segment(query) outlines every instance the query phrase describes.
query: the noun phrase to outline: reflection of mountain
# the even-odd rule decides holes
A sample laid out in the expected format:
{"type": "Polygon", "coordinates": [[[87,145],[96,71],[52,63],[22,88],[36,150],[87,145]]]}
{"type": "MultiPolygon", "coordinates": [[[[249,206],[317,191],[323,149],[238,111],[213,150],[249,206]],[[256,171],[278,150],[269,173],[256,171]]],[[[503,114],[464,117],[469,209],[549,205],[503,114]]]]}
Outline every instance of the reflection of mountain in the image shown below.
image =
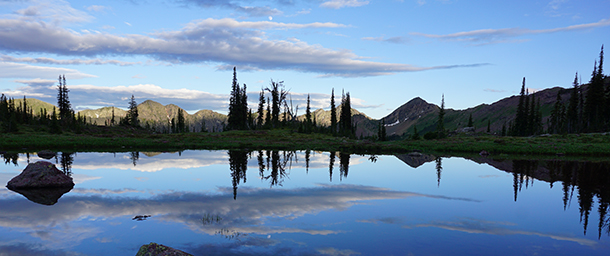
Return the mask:
{"type": "Polygon", "coordinates": [[[396,157],[408,165],[413,168],[417,168],[422,165],[428,162],[432,162],[436,160],[436,157],[432,155],[421,154],[416,152],[412,153],[399,155],[396,155],[396,157]]]}

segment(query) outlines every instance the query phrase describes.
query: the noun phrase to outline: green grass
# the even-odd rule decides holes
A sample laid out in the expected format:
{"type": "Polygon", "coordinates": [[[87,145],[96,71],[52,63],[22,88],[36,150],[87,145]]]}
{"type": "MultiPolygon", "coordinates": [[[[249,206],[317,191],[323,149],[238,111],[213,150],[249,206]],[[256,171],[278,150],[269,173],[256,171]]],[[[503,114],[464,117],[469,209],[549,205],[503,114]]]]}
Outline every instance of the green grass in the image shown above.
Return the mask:
{"type": "Polygon", "coordinates": [[[338,151],[363,154],[400,154],[416,150],[429,153],[456,155],[463,154],[475,154],[484,150],[493,155],[538,155],[555,156],[559,155],[572,156],[610,156],[610,134],[555,135],[547,137],[499,137],[490,135],[468,136],[456,136],[438,140],[408,140],[381,142],[365,140],[355,140],[323,134],[307,134],[297,133],[289,130],[233,131],[217,133],[153,134],[146,130],[123,127],[91,127],[79,134],[67,133],[56,135],[25,127],[20,133],[0,134],[0,151],[36,151],[46,149],[62,151],[173,151],[189,149],[236,149],[255,150],[264,149],[338,151]]]}

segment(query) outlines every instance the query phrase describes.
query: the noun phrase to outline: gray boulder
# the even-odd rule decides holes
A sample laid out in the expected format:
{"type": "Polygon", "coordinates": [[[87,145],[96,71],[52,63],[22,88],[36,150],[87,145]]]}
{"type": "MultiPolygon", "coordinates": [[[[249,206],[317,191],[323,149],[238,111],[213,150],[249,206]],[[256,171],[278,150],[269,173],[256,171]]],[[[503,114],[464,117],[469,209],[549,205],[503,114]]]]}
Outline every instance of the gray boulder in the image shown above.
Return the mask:
{"type": "Polygon", "coordinates": [[[57,188],[73,188],[75,184],[71,178],[58,169],[57,169],[55,165],[46,161],[37,161],[39,162],[29,164],[20,174],[9,181],[6,187],[12,190],[23,189],[57,188]]]}
{"type": "Polygon", "coordinates": [[[149,243],[151,244],[143,245],[141,246],[136,256],[192,256],[192,255],[176,249],[155,243],[149,243]]]}

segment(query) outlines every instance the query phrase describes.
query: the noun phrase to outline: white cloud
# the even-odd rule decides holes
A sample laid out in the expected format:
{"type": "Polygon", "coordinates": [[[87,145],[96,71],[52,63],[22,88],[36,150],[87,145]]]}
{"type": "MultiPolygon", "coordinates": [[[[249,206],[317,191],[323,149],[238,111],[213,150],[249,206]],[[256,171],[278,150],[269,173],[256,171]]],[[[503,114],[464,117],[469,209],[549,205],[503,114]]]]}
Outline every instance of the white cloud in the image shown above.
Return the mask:
{"type": "Polygon", "coordinates": [[[329,0],[319,5],[322,7],[336,9],[338,9],[346,7],[357,7],[369,4],[369,1],[349,0],[329,0]]]}
{"type": "Polygon", "coordinates": [[[124,66],[128,66],[142,63],[138,62],[128,62],[116,60],[106,60],[97,58],[93,59],[74,59],[60,60],[49,58],[44,57],[32,58],[30,57],[18,58],[6,55],[0,55],[0,61],[9,62],[39,63],[44,64],[69,65],[101,65],[108,64],[124,66]]]}
{"type": "Polygon", "coordinates": [[[15,82],[20,83],[22,83],[32,87],[47,87],[51,86],[55,84],[56,80],[45,79],[35,78],[36,79],[26,80],[15,80],[15,82]]]}
{"type": "Polygon", "coordinates": [[[40,22],[0,19],[0,50],[16,52],[38,52],[72,56],[129,55],[144,55],[155,59],[172,63],[192,63],[215,62],[223,65],[237,65],[266,70],[291,70],[305,72],[321,73],[323,77],[337,76],[344,77],[355,77],[385,75],[396,73],[460,67],[473,67],[481,64],[426,67],[418,67],[413,65],[364,61],[362,57],[348,50],[334,50],[296,40],[271,40],[266,38],[265,29],[337,28],[345,25],[333,23],[318,23],[300,24],[265,21],[255,22],[241,22],[231,19],[210,19],[189,23],[182,30],[155,33],[153,37],[133,34],[120,36],[106,33],[94,34],[81,34],[59,27],[40,22]]]}
{"type": "Polygon", "coordinates": [[[481,44],[501,43],[508,42],[520,42],[523,40],[510,40],[509,38],[517,37],[525,35],[546,34],[550,33],[574,31],[580,30],[591,29],[601,27],[610,26],[610,19],[603,19],[598,22],[574,25],[570,26],[550,29],[543,29],[535,30],[523,28],[486,29],[467,31],[443,35],[416,33],[412,33],[410,34],[449,41],[460,41],[481,44]]]}
{"type": "Polygon", "coordinates": [[[96,12],[103,12],[107,10],[110,10],[111,8],[106,6],[96,5],[92,5],[85,8],[89,11],[96,12]]]}
{"type": "Polygon", "coordinates": [[[61,0],[31,0],[32,5],[26,8],[15,11],[15,13],[23,18],[39,21],[46,21],[54,24],[87,22],[93,19],[93,17],[82,11],[74,9],[67,1],[61,0]]]}
{"type": "Polygon", "coordinates": [[[61,75],[66,75],[67,78],[72,79],[88,78],[97,76],[83,73],[79,71],[73,69],[61,68],[49,67],[35,66],[24,64],[15,63],[7,62],[0,62],[0,70],[3,70],[0,73],[0,77],[5,78],[27,78],[50,79],[54,79],[61,75]]]}
{"type": "Polygon", "coordinates": [[[379,36],[381,37],[366,37],[360,38],[363,40],[370,41],[385,42],[399,44],[405,44],[409,41],[403,37],[398,36],[394,37],[386,38],[383,36],[379,36]]]}

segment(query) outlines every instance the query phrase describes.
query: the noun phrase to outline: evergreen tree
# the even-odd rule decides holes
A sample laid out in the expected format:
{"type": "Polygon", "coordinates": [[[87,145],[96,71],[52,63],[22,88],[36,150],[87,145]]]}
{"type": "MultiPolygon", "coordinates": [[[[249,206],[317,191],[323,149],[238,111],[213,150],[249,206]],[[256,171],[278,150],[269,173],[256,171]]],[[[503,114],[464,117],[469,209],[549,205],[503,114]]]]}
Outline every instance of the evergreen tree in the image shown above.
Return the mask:
{"type": "Polygon", "coordinates": [[[573,83],[573,88],[572,88],[568,105],[566,118],[567,120],[567,133],[575,133],[579,132],[579,121],[578,108],[579,90],[578,77],[578,73],[576,73],[573,83]]]}
{"type": "Polygon", "coordinates": [[[262,128],[263,127],[264,117],[264,111],[265,103],[264,89],[261,89],[261,91],[259,95],[259,103],[257,113],[258,114],[257,119],[257,126],[258,128],[262,128]]]}
{"type": "Polygon", "coordinates": [[[72,110],[68,95],[69,90],[66,85],[65,75],[62,77],[60,74],[59,79],[59,84],[57,89],[58,91],[58,97],[57,95],[58,102],[59,114],[59,118],[64,125],[70,125],[73,118],[73,110],[72,110]]]}
{"type": "Polygon", "coordinates": [[[474,127],[472,116],[472,113],[470,113],[468,122],[467,127],[474,127]]]}
{"type": "Polygon", "coordinates": [[[337,123],[337,119],[336,112],[334,97],[334,89],[333,87],[331,94],[330,104],[331,109],[330,112],[331,110],[330,116],[331,114],[331,126],[330,124],[331,133],[334,135],[336,135],[337,127],[336,128],[337,123]]]}
{"type": "Polygon", "coordinates": [[[139,126],[139,116],[137,107],[137,103],[133,94],[132,94],[131,98],[129,102],[129,109],[126,116],[126,123],[131,126],[135,127],[139,126]]]}
{"type": "Polygon", "coordinates": [[[306,133],[310,133],[312,129],[312,118],[310,106],[310,95],[308,94],[307,98],[306,113],[305,127],[305,131],[306,133]]]}
{"type": "Polygon", "coordinates": [[[520,136],[524,136],[525,132],[525,126],[527,118],[527,107],[525,103],[526,97],[525,81],[525,77],[524,76],[523,80],[520,94],[519,101],[517,108],[516,115],[513,128],[511,131],[512,135],[520,136]]]}
{"type": "Polygon", "coordinates": [[[350,96],[349,92],[345,94],[343,94],[342,99],[341,110],[339,124],[339,133],[343,136],[349,137],[353,137],[355,135],[352,122],[351,107],[350,96]]]}
{"type": "Polygon", "coordinates": [[[585,114],[585,126],[588,132],[594,132],[601,131],[605,122],[604,112],[605,98],[603,67],[603,44],[600,52],[599,67],[597,60],[595,61],[594,70],[593,70],[586,98],[584,114],[585,114]]]}
{"type": "Polygon", "coordinates": [[[230,96],[229,110],[227,123],[227,129],[232,130],[241,130],[248,129],[248,111],[246,89],[245,83],[243,89],[239,86],[236,74],[236,67],[234,67],[233,71],[232,90],[230,96]]]}
{"type": "Polygon", "coordinates": [[[271,114],[270,101],[268,97],[267,100],[267,106],[266,111],[265,122],[264,127],[268,129],[272,127],[271,120],[271,114]]]}
{"type": "Polygon", "coordinates": [[[178,113],[177,128],[178,133],[184,133],[187,131],[185,122],[185,118],[182,110],[180,109],[178,109],[178,113]]]}
{"type": "Polygon", "coordinates": [[[380,141],[386,141],[386,133],[385,120],[383,119],[381,119],[381,121],[379,125],[378,132],[378,137],[380,141]]]}
{"type": "Polygon", "coordinates": [[[501,134],[501,136],[506,136],[507,134],[506,123],[504,123],[502,127],[501,134]]]}
{"type": "Polygon", "coordinates": [[[549,120],[548,131],[550,133],[560,133],[561,127],[561,110],[563,105],[560,93],[560,91],[558,91],[556,98],[556,100],[552,110],[551,113],[549,120]]]}
{"type": "Polygon", "coordinates": [[[439,138],[444,138],[445,136],[444,119],[445,111],[444,94],[443,94],[440,108],[438,116],[437,127],[437,134],[439,138]]]}

